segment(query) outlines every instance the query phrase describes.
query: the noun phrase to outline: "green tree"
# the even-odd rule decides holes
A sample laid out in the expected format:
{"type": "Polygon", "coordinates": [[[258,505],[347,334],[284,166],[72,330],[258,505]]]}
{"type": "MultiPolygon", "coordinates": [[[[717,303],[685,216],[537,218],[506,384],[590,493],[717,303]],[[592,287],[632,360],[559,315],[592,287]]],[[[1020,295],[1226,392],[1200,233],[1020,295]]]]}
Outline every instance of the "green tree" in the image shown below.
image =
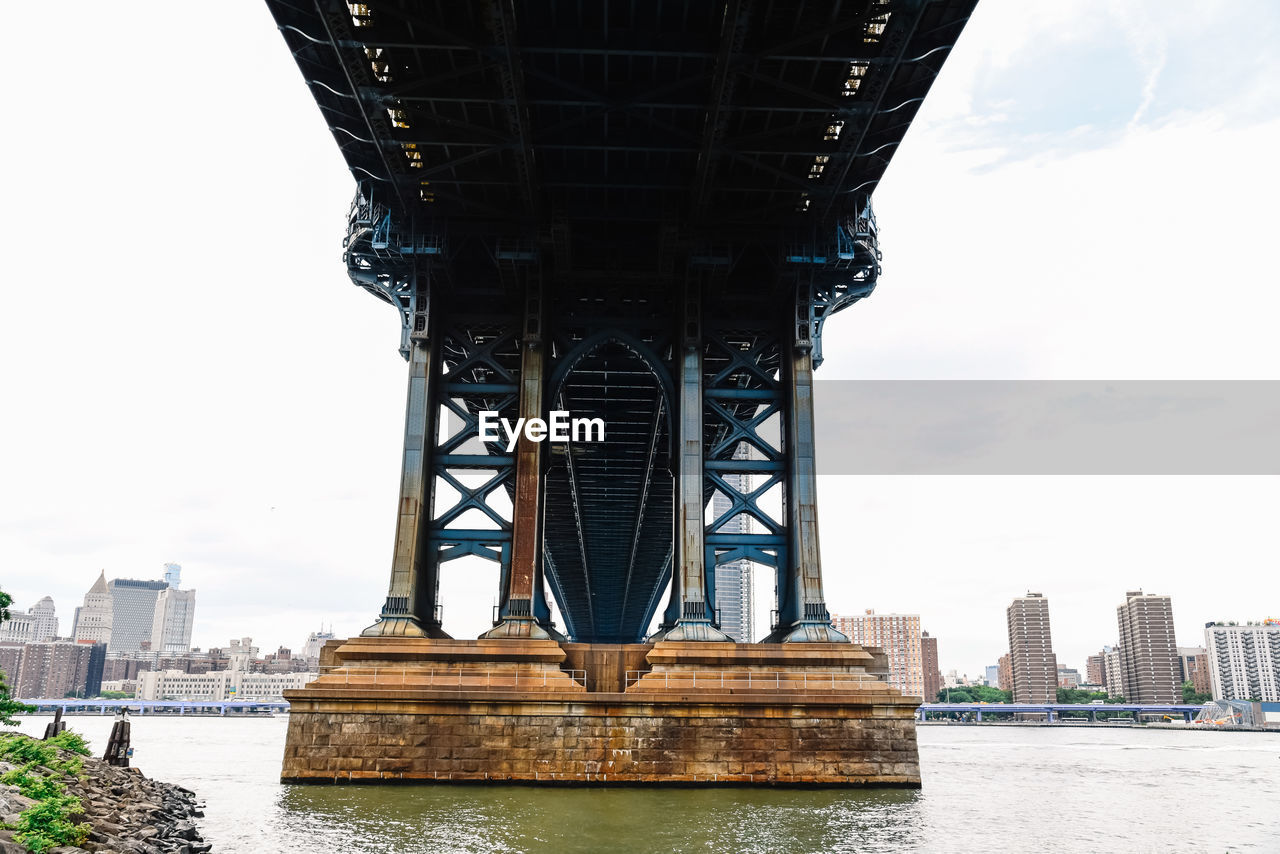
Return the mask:
{"type": "Polygon", "coordinates": [[[1181,687],[1182,702],[1188,704],[1201,705],[1213,699],[1211,694],[1195,692],[1194,684],[1190,681],[1185,681],[1181,687]]]}
{"type": "MultiPolygon", "coordinates": [[[[9,726],[14,726],[18,723],[12,716],[18,713],[34,711],[33,707],[14,701],[11,697],[4,673],[0,671],[0,725],[9,726]]],[[[10,595],[0,589],[0,624],[10,618],[8,607],[12,602],[10,595]]]]}

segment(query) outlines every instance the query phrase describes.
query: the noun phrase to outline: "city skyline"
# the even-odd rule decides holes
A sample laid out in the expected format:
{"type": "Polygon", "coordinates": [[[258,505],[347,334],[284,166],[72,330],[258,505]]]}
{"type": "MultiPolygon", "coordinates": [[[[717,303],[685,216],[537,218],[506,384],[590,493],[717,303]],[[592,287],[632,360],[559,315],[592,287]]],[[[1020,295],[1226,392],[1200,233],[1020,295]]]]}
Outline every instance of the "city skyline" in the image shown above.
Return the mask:
{"type": "MultiPolygon", "coordinates": [[[[17,89],[14,108],[44,128],[63,123],[62,106],[41,91],[80,91],[104,170],[76,201],[82,222],[146,222],[153,233],[147,265],[124,256],[113,229],[81,229],[70,245],[39,231],[10,271],[14,282],[45,282],[49,256],[96,274],[59,277],[60,296],[111,333],[94,337],[95,381],[67,396],[66,380],[82,369],[83,352],[69,343],[67,317],[39,286],[5,288],[0,319],[0,357],[21,368],[7,376],[12,417],[0,427],[6,489],[0,499],[0,581],[24,609],[51,594],[64,622],[99,568],[126,577],[176,557],[201,582],[195,644],[250,633],[269,645],[293,645],[323,621],[348,636],[371,624],[386,593],[403,431],[403,362],[396,350],[395,313],[350,285],[338,256],[352,181],[265,7],[235,4],[214,17],[172,3],[154,13],[155,26],[208,38],[158,41],[142,54],[123,56],[113,44],[130,36],[118,13],[106,6],[84,8],[65,48],[86,63],[44,68],[44,86],[17,89]],[[199,206],[180,181],[154,181],[139,193],[138,175],[186,174],[197,161],[204,175],[199,206]],[[140,148],[122,121],[184,144],[140,148]],[[269,215],[272,240],[244,241],[245,219],[269,215]],[[299,339],[329,333],[297,371],[299,339]],[[163,108],[206,97],[219,114],[163,108]],[[190,261],[195,234],[203,245],[237,247],[190,261]],[[226,44],[240,45],[249,62],[226,63],[226,44]],[[271,128],[271,143],[241,130],[271,128]]],[[[875,194],[886,267],[874,296],[830,322],[817,395],[825,379],[1277,379],[1280,342],[1272,333],[1280,292],[1259,285],[1256,256],[1270,240],[1265,204],[1280,186],[1271,158],[1280,141],[1280,94],[1274,89],[1276,9],[1260,2],[1181,10],[1154,3],[1040,9],[998,0],[980,5],[875,194]],[[1193,214],[1202,239],[1215,248],[1212,290],[1185,271],[1185,223],[1193,214]],[[1181,176],[1207,150],[1231,151],[1191,198],[1181,176]],[[1247,61],[1206,65],[1202,56],[1243,50],[1232,40],[1243,31],[1257,36],[1247,61]],[[1063,260],[1063,242],[1088,228],[1079,270],[1063,260]]],[[[1018,591],[1041,590],[1054,601],[1055,652],[1074,667],[1116,637],[1114,603],[1128,588],[1158,591],[1174,598],[1177,643],[1200,645],[1205,621],[1261,618],[1280,609],[1273,525],[1280,512],[1280,478],[1266,477],[818,477],[825,588],[830,611],[916,612],[939,642],[942,669],[971,673],[999,658],[1004,604],[1018,591]],[[1252,579],[1250,597],[1213,580],[1225,573],[1252,579]]],[[[30,233],[30,222],[61,222],[64,202],[44,181],[82,154],[75,138],[16,137],[10,233],[30,233]]],[[[468,638],[488,628],[497,570],[479,563],[442,576],[446,629],[468,638]]],[[[14,80],[45,64],[37,48],[20,45],[0,60],[14,80]]],[[[36,6],[13,11],[16,31],[41,31],[36,6]]],[[[756,605],[768,612],[773,583],[756,570],[756,605]]]]}
{"type": "MultiPolygon", "coordinates": [[[[1054,642],[1057,661],[1060,666],[1078,670],[1082,676],[1088,673],[1089,660],[1097,656],[1100,647],[1109,649],[1119,641],[1119,630],[1113,630],[1113,636],[1097,644],[1091,639],[1073,638],[1059,627],[1058,607],[1055,603],[1053,620],[1055,636],[1054,642]],[[1056,652],[1060,643],[1057,636],[1061,631],[1069,647],[1091,648],[1077,660],[1056,652]]],[[[211,631],[191,635],[190,649],[201,649],[218,648],[224,643],[224,637],[243,637],[266,638],[261,647],[265,649],[282,647],[295,650],[301,649],[305,643],[280,633],[274,634],[258,631],[262,623],[236,631],[226,632],[219,630],[218,635],[211,631]]],[[[991,664],[966,660],[962,662],[946,654],[948,640],[938,632],[923,628],[931,624],[927,615],[919,615],[919,626],[922,630],[922,634],[929,635],[935,646],[940,645],[938,652],[938,669],[941,673],[954,672],[976,682],[986,679],[987,671],[996,666],[991,664]]],[[[1204,647],[1207,625],[1260,625],[1271,619],[1269,613],[1261,615],[1219,615],[1200,624],[1197,631],[1183,638],[1180,634],[1177,638],[1177,647],[1204,647]]],[[[990,660],[994,661],[1007,652],[1007,619],[1003,611],[1007,609],[1007,604],[1001,611],[1000,621],[991,632],[992,639],[989,645],[994,648],[1002,645],[1006,648],[991,654],[990,660]]],[[[358,629],[343,634],[340,624],[335,631],[333,621],[324,619],[307,628],[299,637],[310,637],[319,632],[328,634],[331,630],[333,635],[340,638],[356,634],[358,629]],[[331,626],[330,630],[324,630],[323,626],[331,626]]],[[[12,611],[16,617],[23,617],[27,609],[19,598],[15,595],[12,611]]],[[[859,616],[846,609],[839,609],[833,604],[831,609],[833,614],[847,620],[859,616]]],[[[232,625],[243,625],[243,621],[232,618],[220,617],[214,621],[217,626],[232,625]]],[[[896,614],[877,614],[876,608],[864,608],[861,612],[882,617],[890,617],[896,614]]],[[[58,626],[70,628],[70,623],[61,623],[64,612],[57,612],[58,626]]],[[[38,602],[51,598],[56,609],[58,598],[46,593],[38,602]]],[[[69,631],[59,631],[58,638],[71,638],[73,634],[69,631]]],[[[1125,597],[1132,596],[1135,591],[1125,591],[1114,595],[1125,597]]],[[[160,565],[167,570],[177,564],[165,563],[160,565]]],[[[201,613],[203,618],[205,608],[202,600],[201,613]]],[[[1114,621],[1115,610],[1113,605],[1111,612],[1114,621]]],[[[166,572],[165,577],[170,578],[172,573],[166,572]]],[[[105,577],[105,570],[99,570],[101,574],[105,577]]],[[[757,586],[756,597],[760,593],[757,586]]],[[[124,579],[132,582],[136,579],[124,579]]],[[[1053,598],[1047,592],[1046,597],[1053,598]]]]}

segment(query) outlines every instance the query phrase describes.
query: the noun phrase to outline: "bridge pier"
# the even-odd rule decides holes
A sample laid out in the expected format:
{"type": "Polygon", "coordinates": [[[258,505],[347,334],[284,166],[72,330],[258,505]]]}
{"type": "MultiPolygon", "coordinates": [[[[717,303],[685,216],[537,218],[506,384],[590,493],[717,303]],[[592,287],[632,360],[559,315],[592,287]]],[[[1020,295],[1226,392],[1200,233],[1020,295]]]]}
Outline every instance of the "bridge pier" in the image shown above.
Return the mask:
{"type": "Polygon", "coordinates": [[[291,706],[281,779],[286,782],[503,782],[544,785],[681,784],[920,787],[920,772],[915,736],[916,700],[887,685],[887,657],[854,644],[759,644],[660,642],[653,644],[561,644],[551,640],[505,639],[459,640],[363,637],[327,644],[321,655],[322,676],[303,689],[285,692],[291,706]]]}
{"type": "Polygon", "coordinates": [[[789,399],[786,413],[784,447],[788,464],[785,497],[789,545],[785,570],[779,580],[779,625],[767,640],[781,642],[848,643],[849,639],[835,629],[825,603],[821,572],[817,509],[816,446],[813,389],[813,360],[814,304],[811,284],[805,291],[806,296],[797,299],[790,352],[784,354],[783,362],[789,399]]]}
{"type": "Polygon", "coordinates": [[[678,364],[678,398],[676,447],[678,459],[673,576],[673,604],[678,596],[679,610],[674,626],[661,637],[669,641],[699,641],[724,642],[732,640],[713,624],[714,604],[708,581],[715,569],[706,564],[705,547],[704,438],[703,425],[704,383],[701,308],[702,294],[696,277],[685,284],[678,364]]]}
{"type": "Polygon", "coordinates": [[[426,311],[431,294],[427,288],[418,289],[416,275],[413,281],[424,309],[422,328],[409,331],[408,381],[402,467],[394,551],[389,590],[378,621],[364,630],[366,636],[448,637],[441,628],[437,612],[438,562],[437,549],[427,541],[427,527],[433,502],[434,482],[431,459],[437,431],[435,389],[438,374],[439,346],[431,320],[435,312],[426,311]]]}
{"type": "MultiPolygon", "coordinates": [[[[523,638],[564,640],[563,636],[551,629],[549,609],[544,599],[542,514],[544,483],[542,457],[543,442],[533,440],[523,431],[518,439],[516,454],[510,568],[501,581],[499,619],[494,628],[482,634],[481,638],[523,638]]],[[[519,417],[526,420],[544,417],[545,360],[544,315],[541,281],[532,274],[526,284],[526,301],[521,351],[519,402],[519,417]]]]}

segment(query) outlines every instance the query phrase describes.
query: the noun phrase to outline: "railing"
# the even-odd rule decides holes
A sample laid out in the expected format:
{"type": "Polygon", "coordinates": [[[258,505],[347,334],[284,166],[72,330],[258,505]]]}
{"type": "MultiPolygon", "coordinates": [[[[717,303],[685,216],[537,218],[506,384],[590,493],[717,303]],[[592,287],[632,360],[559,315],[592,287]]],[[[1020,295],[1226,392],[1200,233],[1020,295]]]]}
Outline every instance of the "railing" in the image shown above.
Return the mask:
{"type": "Polygon", "coordinates": [[[873,675],[864,673],[789,671],[703,671],[682,670],[661,672],[643,671],[626,671],[626,684],[628,688],[642,680],[648,685],[657,685],[660,681],[664,688],[720,688],[728,690],[746,689],[755,690],[830,690],[856,688],[872,683],[881,682],[873,675]]]}
{"type": "Polygon", "coordinates": [[[454,688],[514,688],[556,687],[558,676],[567,676],[582,687],[586,685],[585,670],[551,669],[538,671],[494,670],[425,669],[418,667],[353,667],[338,665],[321,667],[320,676],[332,686],[334,677],[342,677],[342,684],[351,686],[374,685],[381,687],[398,685],[404,687],[426,687],[443,690],[454,688]]]}

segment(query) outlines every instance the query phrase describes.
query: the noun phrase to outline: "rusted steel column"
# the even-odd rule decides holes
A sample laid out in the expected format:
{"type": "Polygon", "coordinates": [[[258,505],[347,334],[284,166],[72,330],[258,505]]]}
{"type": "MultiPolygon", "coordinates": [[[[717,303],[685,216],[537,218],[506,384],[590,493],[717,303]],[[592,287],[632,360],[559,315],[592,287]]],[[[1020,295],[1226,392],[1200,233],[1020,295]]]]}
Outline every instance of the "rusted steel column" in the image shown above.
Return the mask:
{"type": "Polygon", "coordinates": [[[812,333],[814,328],[812,294],[809,286],[802,283],[797,301],[796,320],[789,353],[784,349],[783,376],[788,396],[785,422],[784,447],[787,463],[787,478],[784,496],[789,544],[779,582],[779,624],[767,640],[773,642],[848,642],[848,638],[833,628],[825,603],[821,573],[817,510],[816,454],[813,389],[812,333]]]}
{"type": "Polygon", "coordinates": [[[708,592],[704,550],[705,514],[703,452],[703,345],[701,331],[701,290],[696,279],[686,282],[678,370],[678,416],[676,420],[678,466],[675,502],[675,538],[673,582],[681,601],[678,621],[665,635],[664,639],[675,641],[732,641],[729,637],[712,624],[713,608],[708,592]]]}
{"type": "MultiPolygon", "coordinates": [[[[542,600],[542,497],[543,493],[542,442],[533,441],[522,431],[516,449],[511,563],[504,588],[500,592],[499,622],[490,630],[482,634],[482,638],[562,638],[547,625],[540,625],[535,610],[535,589],[542,600]]],[[[536,275],[530,277],[526,289],[526,304],[522,342],[519,417],[524,419],[545,418],[543,403],[545,380],[545,345],[543,335],[543,312],[541,283],[536,275]]]]}
{"type": "Polygon", "coordinates": [[[362,631],[363,636],[449,637],[442,631],[436,611],[438,561],[435,548],[425,541],[434,495],[431,460],[436,431],[436,412],[435,393],[438,371],[438,343],[434,340],[429,304],[430,293],[424,288],[419,292],[410,344],[405,433],[395,548],[389,591],[378,622],[362,631]]]}

